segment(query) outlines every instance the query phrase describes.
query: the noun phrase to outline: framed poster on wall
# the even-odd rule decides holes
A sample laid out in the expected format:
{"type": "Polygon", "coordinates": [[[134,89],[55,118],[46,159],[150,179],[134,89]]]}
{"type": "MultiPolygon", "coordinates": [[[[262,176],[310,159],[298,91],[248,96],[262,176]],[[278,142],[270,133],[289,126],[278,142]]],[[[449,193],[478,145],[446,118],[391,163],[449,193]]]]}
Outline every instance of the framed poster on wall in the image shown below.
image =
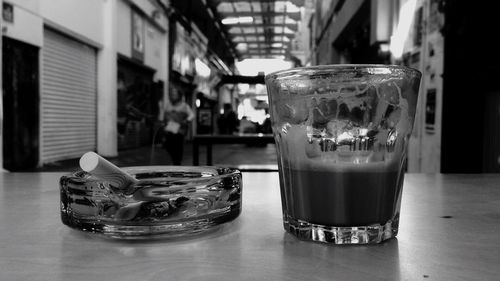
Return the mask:
{"type": "Polygon", "coordinates": [[[132,23],[131,32],[132,58],[142,61],[144,60],[145,40],[145,22],[141,15],[136,12],[132,10],[131,17],[131,25],[132,23]]]}

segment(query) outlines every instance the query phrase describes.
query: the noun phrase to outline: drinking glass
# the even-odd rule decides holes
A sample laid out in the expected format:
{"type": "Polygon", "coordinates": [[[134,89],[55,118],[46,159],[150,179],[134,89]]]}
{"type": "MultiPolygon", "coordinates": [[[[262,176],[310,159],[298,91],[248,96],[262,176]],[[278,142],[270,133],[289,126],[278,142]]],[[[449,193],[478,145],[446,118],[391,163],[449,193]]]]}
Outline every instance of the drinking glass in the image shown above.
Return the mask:
{"type": "Polygon", "coordinates": [[[361,244],[378,243],[397,235],[398,230],[401,199],[408,143],[414,121],[421,73],[411,68],[393,65],[325,65],[280,71],[268,74],[265,78],[269,98],[271,121],[277,149],[284,229],[302,239],[339,244],[361,244]]]}

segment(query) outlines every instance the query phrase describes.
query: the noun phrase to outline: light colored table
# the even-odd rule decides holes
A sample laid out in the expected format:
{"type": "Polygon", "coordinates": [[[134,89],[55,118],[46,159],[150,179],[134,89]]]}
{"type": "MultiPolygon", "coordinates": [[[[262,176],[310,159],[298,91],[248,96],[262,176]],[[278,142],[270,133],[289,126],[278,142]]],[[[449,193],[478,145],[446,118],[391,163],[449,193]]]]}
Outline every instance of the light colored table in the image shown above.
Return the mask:
{"type": "Polygon", "coordinates": [[[243,211],[239,218],[215,231],[189,239],[134,242],[110,240],[70,229],[60,222],[58,183],[61,173],[0,173],[0,280],[252,280],[500,280],[500,175],[433,175],[413,174],[407,175],[404,189],[399,237],[379,245],[369,246],[336,246],[300,241],[285,232],[282,227],[280,201],[277,173],[244,173],[243,211]]]}

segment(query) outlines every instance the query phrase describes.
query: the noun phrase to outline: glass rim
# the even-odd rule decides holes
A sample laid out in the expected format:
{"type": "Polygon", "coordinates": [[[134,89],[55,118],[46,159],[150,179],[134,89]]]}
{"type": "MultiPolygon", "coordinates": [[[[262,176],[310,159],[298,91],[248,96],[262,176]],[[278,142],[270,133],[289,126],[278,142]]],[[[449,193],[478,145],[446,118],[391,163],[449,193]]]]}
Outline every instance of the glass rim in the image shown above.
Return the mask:
{"type": "Polygon", "coordinates": [[[317,74],[326,71],[332,71],[338,73],[354,71],[359,70],[373,70],[367,74],[377,75],[382,74],[389,74],[395,71],[401,71],[408,74],[412,76],[421,77],[422,73],[417,69],[401,65],[387,64],[329,64],[327,65],[321,65],[298,67],[283,70],[275,71],[266,75],[265,76],[265,80],[285,78],[295,75],[303,76],[307,76],[313,74],[317,74]],[[388,70],[390,72],[385,72],[384,70],[388,70]]]}

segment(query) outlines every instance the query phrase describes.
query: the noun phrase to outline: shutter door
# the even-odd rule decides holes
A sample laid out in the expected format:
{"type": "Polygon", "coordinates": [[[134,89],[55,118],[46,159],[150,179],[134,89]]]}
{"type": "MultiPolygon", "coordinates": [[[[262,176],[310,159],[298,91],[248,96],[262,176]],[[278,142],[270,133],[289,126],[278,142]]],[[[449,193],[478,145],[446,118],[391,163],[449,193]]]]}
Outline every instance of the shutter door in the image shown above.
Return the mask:
{"type": "Polygon", "coordinates": [[[49,29],[44,29],[44,45],[42,49],[42,67],[41,114],[41,162],[46,163],[66,159],[77,158],[87,151],[94,151],[96,147],[96,117],[97,113],[96,96],[96,50],[88,45],[72,39],[49,29]]]}

